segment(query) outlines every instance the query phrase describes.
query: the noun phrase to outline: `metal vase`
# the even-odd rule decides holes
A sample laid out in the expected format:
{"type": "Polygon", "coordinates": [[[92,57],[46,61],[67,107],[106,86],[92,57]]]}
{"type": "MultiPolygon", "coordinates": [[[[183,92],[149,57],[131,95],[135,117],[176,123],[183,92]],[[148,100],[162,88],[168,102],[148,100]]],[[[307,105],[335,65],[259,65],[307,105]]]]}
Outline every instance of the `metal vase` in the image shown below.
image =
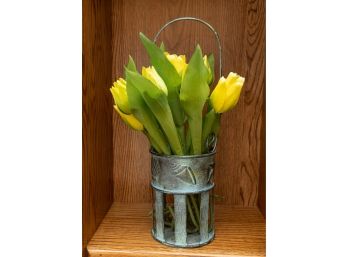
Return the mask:
{"type": "Polygon", "coordinates": [[[185,156],[162,156],[155,153],[151,152],[152,183],[151,184],[154,191],[154,209],[152,234],[155,239],[164,244],[176,247],[198,247],[209,243],[214,237],[214,209],[212,190],[214,186],[213,179],[215,151],[208,154],[185,156]],[[190,229],[190,217],[196,220],[196,226],[195,230],[190,229]],[[170,225],[166,220],[167,216],[172,218],[170,225]]]}
{"type": "MultiPolygon", "coordinates": [[[[207,140],[207,148],[212,152],[208,154],[185,156],[161,156],[151,151],[152,157],[152,185],[154,193],[154,209],[152,234],[155,239],[164,244],[176,247],[198,247],[209,243],[214,237],[214,208],[212,191],[214,186],[213,178],[216,137],[214,135],[211,140],[207,140]],[[195,229],[190,228],[190,223],[195,220],[195,229]],[[171,224],[168,224],[168,215],[172,217],[171,224]]],[[[219,77],[222,77],[222,49],[219,36],[216,30],[207,22],[201,19],[192,17],[179,17],[164,24],[154,37],[155,43],[161,32],[173,23],[184,21],[198,22],[208,27],[214,34],[218,48],[219,60],[219,77]]]]}

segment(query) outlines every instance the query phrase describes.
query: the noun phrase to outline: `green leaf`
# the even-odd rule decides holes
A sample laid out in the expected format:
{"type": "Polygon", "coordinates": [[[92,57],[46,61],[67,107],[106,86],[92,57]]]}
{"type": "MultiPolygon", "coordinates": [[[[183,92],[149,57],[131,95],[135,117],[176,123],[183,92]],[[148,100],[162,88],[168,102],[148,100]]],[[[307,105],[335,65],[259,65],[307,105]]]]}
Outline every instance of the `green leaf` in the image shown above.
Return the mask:
{"type": "Polygon", "coordinates": [[[177,155],[183,155],[183,151],[181,143],[176,129],[171,111],[169,106],[167,97],[163,91],[161,90],[149,80],[145,78],[138,73],[126,69],[127,84],[129,82],[136,87],[139,92],[147,105],[156,118],[167,138],[173,151],[177,155]]]}
{"type": "Polygon", "coordinates": [[[210,84],[211,85],[212,85],[215,79],[215,71],[214,66],[215,62],[213,53],[208,56],[208,61],[211,71],[212,76],[212,80],[210,84]]]}
{"type": "Polygon", "coordinates": [[[181,104],[188,118],[190,132],[193,149],[194,154],[201,154],[202,150],[202,146],[201,142],[202,138],[202,112],[204,105],[208,98],[210,90],[207,81],[208,71],[204,64],[201,49],[198,44],[194,53],[189,63],[184,77],[182,82],[180,94],[180,98],[181,104]]]}
{"type": "Polygon", "coordinates": [[[189,155],[190,153],[190,149],[192,148],[191,139],[191,134],[189,128],[186,132],[185,143],[185,154],[189,155]]]}
{"type": "Polygon", "coordinates": [[[169,61],[166,57],[162,50],[158,47],[157,47],[155,43],[149,39],[142,33],[140,31],[140,38],[150,58],[152,64],[155,68],[164,81],[168,88],[168,91],[173,91],[177,90],[181,83],[181,78],[179,74],[177,72],[175,68],[169,61]]]}
{"type": "Polygon", "coordinates": [[[132,57],[129,55],[129,61],[127,67],[129,70],[133,71],[137,71],[136,65],[132,57]]]}
{"type": "Polygon", "coordinates": [[[155,139],[153,138],[152,137],[147,131],[144,131],[144,133],[148,138],[150,142],[150,143],[153,148],[158,154],[162,154],[162,151],[160,147],[157,143],[155,139]]]}
{"type": "Polygon", "coordinates": [[[165,52],[165,46],[163,42],[163,40],[160,45],[160,49],[164,52],[165,52]]]}
{"type": "Polygon", "coordinates": [[[184,154],[186,153],[186,148],[185,144],[186,146],[185,137],[185,127],[184,125],[182,126],[176,126],[177,134],[178,132],[180,142],[183,150],[184,154]]]}
{"type": "Polygon", "coordinates": [[[180,105],[179,95],[179,91],[181,83],[181,76],[177,72],[175,68],[169,61],[162,50],[153,42],[149,39],[142,33],[140,33],[140,37],[141,41],[145,48],[150,58],[151,63],[154,67],[165,83],[167,87],[168,91],[168,100],[170,107],[172,111],[175,124],[179,127],[183,125],[185,121],[185,117],[182,109],[180,105]]]}
{"type": "MultiPolygon", "coordinates": [[[[156,120],[155,116],[154,116],[144,100],[141,94],[136,87],[128,77],[127,79],[127,72],[126,72],[127,90],[128,99],[132,113],[144,126],[146,130],[150,137],[149,138],[150,142],[155,141],[155,145],[152,145],[156,148],[154,149],[159,148],[164,154],[169,155],[172,153],[168,145],[168,143],[156,120]]],[[[136,71],[135,64],[131,56],[128,64],[126,70],[127,71],[134,70],[136,71]]]]}

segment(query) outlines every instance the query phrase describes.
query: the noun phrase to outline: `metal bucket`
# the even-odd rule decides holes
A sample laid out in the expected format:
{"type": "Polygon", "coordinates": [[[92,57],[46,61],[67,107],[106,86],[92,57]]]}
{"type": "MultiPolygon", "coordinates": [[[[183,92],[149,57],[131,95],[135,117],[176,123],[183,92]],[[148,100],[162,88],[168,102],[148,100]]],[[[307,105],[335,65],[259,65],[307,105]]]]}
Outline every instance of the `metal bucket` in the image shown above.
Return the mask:
{"type": "MultiPolygon", "coordinates": [[[[207,140],[207,147],[210,151],[209,154],[182,156],[161,156],[151,151],[152,157],[152,185],[154,193],[154,209],[152,234],[155,239],[164,244],[176,247],[198,247],[207,244],[213,240],[215,232],[214,224],[213,181],[214,162],[216,142],[216,137],[213,135],[212,140],[207,140]],[[168,211],[172,217],[172,221],[169,227],[167,219],[168,211]],[[196,220],[196,228],[192,230],[190,221],[196,220]]],[[[218,33],[211,25],[202,19],[191,17],[180,17],[167,22],[157,33],[154,38],[155,43],[161,32],[167,27],[175,22],[184,21],[189,21],[198,22],[208,27],[214,34],[218,46],[219,62],[219,76],[222,77],[222,49],[218,33]]]]}
{"type": "Polygon", "coordinates": [[[207,154],[186,156],[161,156],[151,151],[152,157],[151,161],[152,173],[152,185],[154,192],[154,209],[152,234],[155,239],[164,244],[176,247],[196,247],[204,245],[210,242],[214,237],[214,208],[212,190],[214,186],[213,179],[214,164],[215,152],[207,154]],[[171,224],[168,224],[166,212],[171,213],[172,220],[171,224]],[[195,230],[191,229],[192,224],[196,226],[195,230]],[[173,202],[169,201],[172,197],[173,202]],[[195,222],[188,222],[195,220],[195,222]]]}

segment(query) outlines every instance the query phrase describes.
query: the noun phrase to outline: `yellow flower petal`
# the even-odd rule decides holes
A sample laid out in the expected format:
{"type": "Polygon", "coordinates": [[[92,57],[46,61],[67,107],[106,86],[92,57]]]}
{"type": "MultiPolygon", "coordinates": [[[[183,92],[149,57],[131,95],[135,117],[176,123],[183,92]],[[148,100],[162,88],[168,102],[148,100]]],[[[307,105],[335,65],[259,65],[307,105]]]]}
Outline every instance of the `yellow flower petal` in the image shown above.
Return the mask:
{"type": "Polygon", "coordinates": [[[121,118],[127,125],[136,130],[140,131],[144,130],[143,124],[135,118],[135,116],[131,114],[126,114],[121,111],[118,107],[117,105],[114,105],[115,110],[117,111],[121,118]]]}
{"type": "Polygon", "coordinates": [[[218,83],[215,88],[211,94],[210,99],[212,105],[216,113],[220,113],[223,111],[221,111],[223,107],[225,99],[226,91],[225,82],[227,80],[223,77],[221,77],[218,83]]]}
{"type": "Polygon", "coordinates": [[[119,80],[125,87],[126,85],[126,81],[122,78],[120,78],[119,80]]]}
{"type": "Polygon", "coordinates": [[[167,95],[168,95],[168,90],[163,80],[157,72],[153,66],[152,66],[145,68],[146,67],[142,67],[142,76],[149,80],[161,90],[167,95]]]}
{"type": "Polygon", "coordinates": [[[126,87],[126,81],[122,78],[120,78],[120,79],[113,83],[113,85],[110,89],[111,92],[113,96],[115,104],[117,104],[120,109],[123,112],[127,114],[129,114],[131,113],[128,101],[128,97],[126,87]]]}
{"type": "Polygon", "coordinates": [[[165,54],[167,58],[175,68],[178,73],[181,77],[183,77],[187,68],[188,64],[186,62],[186,56],[184,55],[180,55],[172,54],[172,55],[167,52],[165,52],[165,54]]]}
{"type": "Polygon", "coordinates": [[[212,93],[210,97],[210,101],[216,113],[222,113],[227,111],[235,107],[238,102],[242,88],[244,84],[245,79],[237,74],[231,72],[226,79],[224,77],[220,78],[218,85],[216,87],[212,93]]]}
{"type": "Polygon", "coordinates": [[[222,107],[222,112],[228,111],[230,109],[234,108],[238,102],[240,95],[244,82],[245,79],[234,73],[230,73],[227,79],[226,80],[226,97],[223,108],[222,107]]]}

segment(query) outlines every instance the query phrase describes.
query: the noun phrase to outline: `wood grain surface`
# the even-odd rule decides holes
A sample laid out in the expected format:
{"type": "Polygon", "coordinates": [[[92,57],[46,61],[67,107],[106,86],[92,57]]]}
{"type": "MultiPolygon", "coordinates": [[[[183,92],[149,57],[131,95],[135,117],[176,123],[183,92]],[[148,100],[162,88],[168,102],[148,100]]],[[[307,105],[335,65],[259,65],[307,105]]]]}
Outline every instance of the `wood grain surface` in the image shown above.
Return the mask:
{"type": "Polygon", "coordinates": [[[82,157],[83,205],[83,255],[87,256],[86,246],[88,241],[92,236],[108,210],[113,200],[113,182],[112,177],[113,153],[112,135],[113,137],[112,118],[112,103],[109,93],[109,88],[112,81],[111,76],[112,58],[110,53],[111,39],[111,2],[103,1],[83,0],[83,86],[82,90],[83,106],[83,117],[82,132],[83,140],[82,157]]]}
{"type": "MultiPolygon", "coordinates": [[[[263,206],[264,197],[258,202],[258,194],[264,195],[265,188],[263,183],[259,188],[259,182],[264,183],[260,175],[260,171],[264,172],[265,144],[264,145],[265,113],[265,0],[240,1],[232,0],[193,0],[187,1],[181,0],[171,1],[149,0],[145,1],[137,0],[113,1],[112,10],[112,79],[123,76],[123,65],[128,61],[128,54],[132,55],[136,61],[138,68],[149,63],[146,53],[139,40],[138,33],[141,31],[152,38],[162,25],[171,19],[181,16],[192,16],[204,19],[212,25],[220,34],[223,50],[223,75],[227,75],[229,71],[234,71],[245,77],[246,81],[238,106],[233,110],[223,115],[221,132],[215,169],[216,194],[224,196],[224,204],[230,204],[234,206],[263,206]]],[[[149,185],[150,181],[150,161],[147,141],[141,134],[130,130],[121,122],[118,116],[114,116],[114,197],[117,202],[151,202],[152,196],[149,185]]],[[[169,51],[185,54],[189,57],[198,41],[205,53],[214,52],[217,59],[217,51],[214,35],[205,27],[198,23],[186,22],[180,22],[173,25],[165,30],[158,41],[163,41],[169,51]]]]}
{"type": "Polygon", "coordinates": [[[88,251],[91,257],[111,256],[142,256],[155,257],[164,256],[168,257],[173,256],[191,256],[199,257],[212,256],[216,257],[229,256],[265,256],[265,225],[263,217],[257,208],[234,208],[230,206],[220,205],[216,205],[216,239],[210,244],[200,248],[183,249],[164,246],[153,239],[150,232],[152,225],[152,217],[148,214],[151,209],[151,204],[144,204],[114,203],[104,220],[88,245],[88,251]]]}
{"type": "MultiPolygon", "coordinates": [[[[259,179],[258,200],[258,206],[261,212],[266,219],[266,150],[265,152],[266,144],[266,132],[265,123],[264,121],[262,128],[261,138],[262,146],[263,151],[261,151],[261,157],[260,168],[259,179]]],[[[265,106],[264,104],[263,111],[263,119],[265,122],[266,118],[266,113],[265,106]]],[[[264,97],[265,99],[265,95],[264,93],[264,97]]]]}

